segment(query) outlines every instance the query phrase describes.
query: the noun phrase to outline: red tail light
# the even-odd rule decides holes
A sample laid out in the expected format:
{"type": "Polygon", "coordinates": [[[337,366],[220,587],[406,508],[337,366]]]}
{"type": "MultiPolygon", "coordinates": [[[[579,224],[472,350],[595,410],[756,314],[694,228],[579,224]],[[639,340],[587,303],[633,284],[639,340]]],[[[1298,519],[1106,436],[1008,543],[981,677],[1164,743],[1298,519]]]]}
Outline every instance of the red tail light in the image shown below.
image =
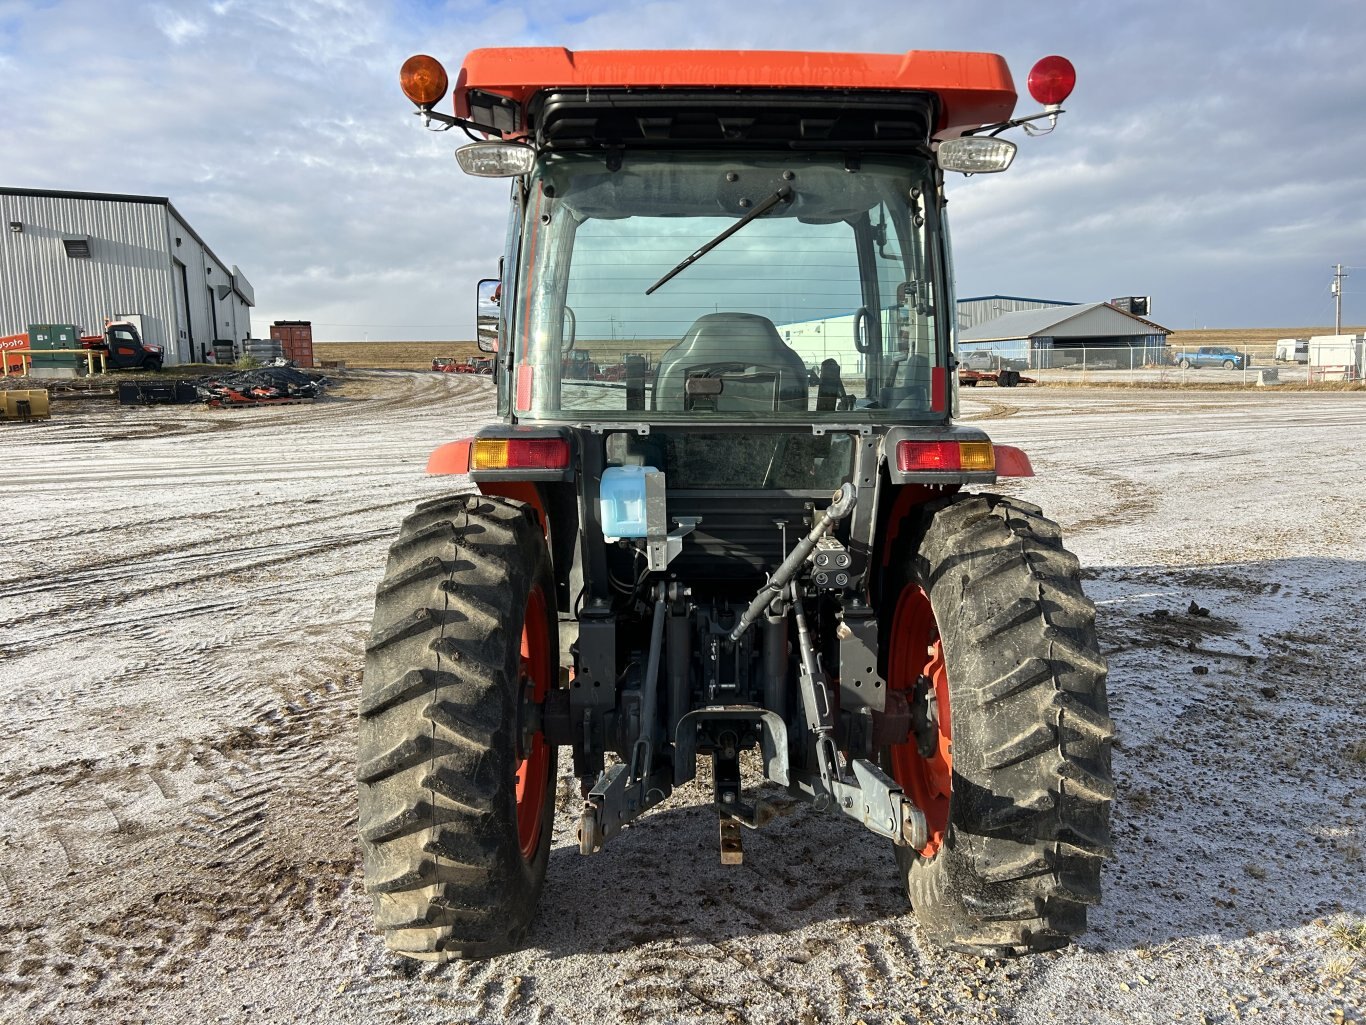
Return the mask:
{"type": "Polygon", "coordinates": [[[473,449],[471,465],[472,470],[518,469],[564,469],[570,465],[570,448],[567,440],[560,438],[522,438],[500,439],[485,438],[476,440],[473,449]]]}
{"type": "Polygon", "coordinates": [[[900,472],[966,471],[971,472],[992,471],[996,465],[991,442],[924,441],[912,440],[902,440],[897,444],[896,453],[897,467],[900,472]]]}

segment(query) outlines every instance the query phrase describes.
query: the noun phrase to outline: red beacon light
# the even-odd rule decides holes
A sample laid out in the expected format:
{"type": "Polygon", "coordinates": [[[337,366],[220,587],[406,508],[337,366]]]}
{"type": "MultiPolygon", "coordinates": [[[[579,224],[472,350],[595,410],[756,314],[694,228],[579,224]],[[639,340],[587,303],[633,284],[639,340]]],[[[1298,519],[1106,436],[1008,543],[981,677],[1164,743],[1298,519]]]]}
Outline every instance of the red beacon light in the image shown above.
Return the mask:
{"type": "Polygon", "coordinates": [[[1050,110],[1055,109],[1061,105],[1073,91],[1076,81],[1076,72],[1071,62],[1062,56],[1050,55],[1039,60],[1030,71],[1027,81],[1027,88],[1033,98],[1050,110]]]}

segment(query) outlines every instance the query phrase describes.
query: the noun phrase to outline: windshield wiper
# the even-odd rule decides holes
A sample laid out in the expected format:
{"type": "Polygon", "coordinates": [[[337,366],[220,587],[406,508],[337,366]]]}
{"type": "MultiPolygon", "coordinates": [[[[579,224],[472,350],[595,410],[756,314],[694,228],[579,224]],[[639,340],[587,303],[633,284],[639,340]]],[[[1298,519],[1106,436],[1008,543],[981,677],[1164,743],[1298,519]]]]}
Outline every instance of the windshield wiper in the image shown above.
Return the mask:
{"type": "Polygon", "coordinates": [[[784,186],[774,194],[755,207],[733,225],[722,232],[682,261],[646,290],[645,294],[649,295],[741,229],[782,202],[790,202],[793,196],[793,192],[790,186],[784,186]]]}

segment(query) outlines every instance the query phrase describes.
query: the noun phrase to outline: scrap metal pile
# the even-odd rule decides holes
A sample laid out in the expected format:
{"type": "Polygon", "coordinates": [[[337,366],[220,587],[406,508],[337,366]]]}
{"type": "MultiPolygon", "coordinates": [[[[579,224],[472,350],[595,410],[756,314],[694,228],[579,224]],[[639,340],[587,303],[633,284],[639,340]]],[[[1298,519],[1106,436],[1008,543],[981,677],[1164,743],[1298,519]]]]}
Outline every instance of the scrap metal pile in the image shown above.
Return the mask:
{"type": "Polygon", "coordinates": [[[232,372],[196,381],[197,392],[211,406],[217,407],[289,403],[310,401],[321,395],[326,382],[325,377],[287,366],[271,366],[258,369],[232,372]]]}

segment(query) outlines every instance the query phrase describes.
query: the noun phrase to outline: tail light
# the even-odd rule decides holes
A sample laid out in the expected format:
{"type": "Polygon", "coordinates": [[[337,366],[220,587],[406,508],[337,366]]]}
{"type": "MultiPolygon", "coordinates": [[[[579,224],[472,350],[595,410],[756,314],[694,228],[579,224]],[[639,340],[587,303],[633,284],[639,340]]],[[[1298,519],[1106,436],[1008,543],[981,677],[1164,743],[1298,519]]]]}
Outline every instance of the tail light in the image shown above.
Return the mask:
{"type": "Polygon", "coordinates": [[[476,439],[472,450],[471,469],[476,471],[483,470],[518,469],[564,469],[570,465],[570,449],[567,440],[560,438],[519,438],[501,439],[476,439]]]}
{"type": "Polygon", "coordinates": [[[966,442],[903,440],[898,443],[896,453],[897,468],[901,472],[989,472],[995,470],[995,456],[992,443],[984,441],[966,442]]]}

